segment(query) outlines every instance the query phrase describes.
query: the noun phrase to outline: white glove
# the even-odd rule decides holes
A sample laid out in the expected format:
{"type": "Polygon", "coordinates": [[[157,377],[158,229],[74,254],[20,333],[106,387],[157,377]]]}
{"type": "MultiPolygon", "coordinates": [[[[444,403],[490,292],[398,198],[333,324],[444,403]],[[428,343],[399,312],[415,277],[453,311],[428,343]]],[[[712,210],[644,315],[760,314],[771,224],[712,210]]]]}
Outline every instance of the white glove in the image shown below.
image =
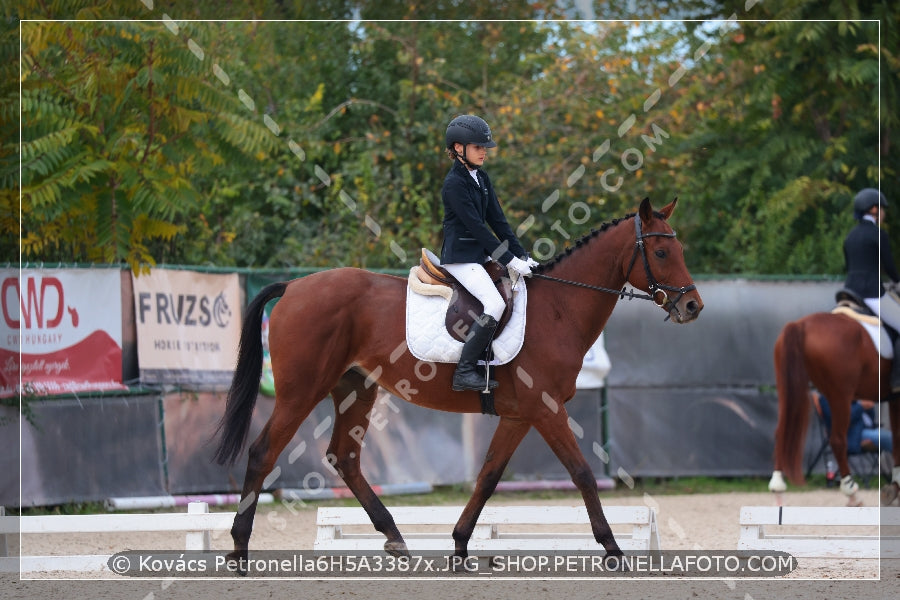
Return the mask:
{"type": "Polygon", "coordinates": [[[514,271],[523,276],[530,276],[532,273],[531,268],[527,262],[515,256],[506,266],[514,271]]]}
{"type": "Polygon", "coordinates": [[[532,258],[527,256],[526,261],[526,262],[530,268],[534,268],[540,266],[540,263],[532,258]]]}

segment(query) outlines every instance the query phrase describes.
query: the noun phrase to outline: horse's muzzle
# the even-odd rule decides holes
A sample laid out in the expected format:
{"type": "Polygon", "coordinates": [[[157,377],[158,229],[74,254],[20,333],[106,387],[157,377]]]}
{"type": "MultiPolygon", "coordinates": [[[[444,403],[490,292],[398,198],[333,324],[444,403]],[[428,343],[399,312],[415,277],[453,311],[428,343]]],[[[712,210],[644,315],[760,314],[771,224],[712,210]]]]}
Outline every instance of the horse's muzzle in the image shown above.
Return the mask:
{"type": "Polygon", "coordinates": [[[678,302],[670,303],[666,306],[669,316],[673,322],[681,324],[688,323],[695,320],[698,316],[703,307],[703,303],[699,298],[687,297],[683,297],[678,302]]]}

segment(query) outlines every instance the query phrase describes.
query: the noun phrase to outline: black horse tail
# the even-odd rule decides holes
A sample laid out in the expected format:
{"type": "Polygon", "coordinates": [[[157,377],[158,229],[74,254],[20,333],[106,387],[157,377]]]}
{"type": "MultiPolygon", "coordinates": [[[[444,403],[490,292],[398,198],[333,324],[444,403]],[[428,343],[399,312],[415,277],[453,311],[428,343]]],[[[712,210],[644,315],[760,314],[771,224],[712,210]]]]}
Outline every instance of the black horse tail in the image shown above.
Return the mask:
{"type": "Polygon", "coordinates": [[[809,376],[805,365],[804,352],[804,333],[803,324],[796,322],[790,322],[783,328],[776,345],[776,380],[779,402],[778,421],[775,434],[775,463],[791,483],[802,486],[805,482],[802,466],[803,451],[809,416],[809,376]]]}
{"type": "Polygon", "coordinates": [[[252,415],[259,389],[263,363],[263,349],[261,335],[261,325],[266,304],[271,300],[282,296],[287,288],[288,282],[272,283],[263,289],[248,306],[245,315],[240,340],[237,365],[227,397],[225,412],[213,437],[222,435],[213,458],[219,464],[233,464],[243,449],[250,427],[252,415]]]}

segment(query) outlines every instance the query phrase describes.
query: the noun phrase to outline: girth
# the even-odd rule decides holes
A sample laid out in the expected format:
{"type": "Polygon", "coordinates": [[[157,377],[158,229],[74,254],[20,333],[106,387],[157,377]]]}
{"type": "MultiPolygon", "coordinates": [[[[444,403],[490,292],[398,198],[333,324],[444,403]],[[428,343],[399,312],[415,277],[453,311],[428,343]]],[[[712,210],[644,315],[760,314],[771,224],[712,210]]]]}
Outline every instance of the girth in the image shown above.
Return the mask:
{"type": "MultiPolygon", "coordinates": [[[[451,287],[452,293],[445,319],[446,329],[454,339],[463,342],[475,319],[483,313],[483,304],[463,286],[444,268],[435,264],[428,255],[427,250],[422,249],[418,277],[424,283],[451,287]]],[[[493,260],[484,266],[505,303],[505,307],[493,337],[498,337],[510,319],[512,312],[513,297],[511,281],[506,268],[493,260]]]]}

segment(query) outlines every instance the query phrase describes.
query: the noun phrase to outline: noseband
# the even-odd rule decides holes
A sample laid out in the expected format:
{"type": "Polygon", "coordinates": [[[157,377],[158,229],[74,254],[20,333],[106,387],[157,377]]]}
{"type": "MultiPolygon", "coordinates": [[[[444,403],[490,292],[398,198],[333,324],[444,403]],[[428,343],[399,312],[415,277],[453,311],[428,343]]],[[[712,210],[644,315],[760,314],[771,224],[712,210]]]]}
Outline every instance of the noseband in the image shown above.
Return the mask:
{"type": "Polygon", "coordinates": [[[650,293],[654,303],[668,311],[679,302],[685,293],[697,289],[694,284],[678,287],[661,284],[656,280],[651,271],[644,242],[644,238],[657,236],[662,237],[675,238],[677,234],[673,231],[669,233],[656,232],[642,233],[641,219],[639,215],[634,216],[636,239],[635,247],[625,277],[627,281],[639,253],[641,256],[650,293]],[[666,292],[674,292],[678,294],[673,301],[666,292]]]}

